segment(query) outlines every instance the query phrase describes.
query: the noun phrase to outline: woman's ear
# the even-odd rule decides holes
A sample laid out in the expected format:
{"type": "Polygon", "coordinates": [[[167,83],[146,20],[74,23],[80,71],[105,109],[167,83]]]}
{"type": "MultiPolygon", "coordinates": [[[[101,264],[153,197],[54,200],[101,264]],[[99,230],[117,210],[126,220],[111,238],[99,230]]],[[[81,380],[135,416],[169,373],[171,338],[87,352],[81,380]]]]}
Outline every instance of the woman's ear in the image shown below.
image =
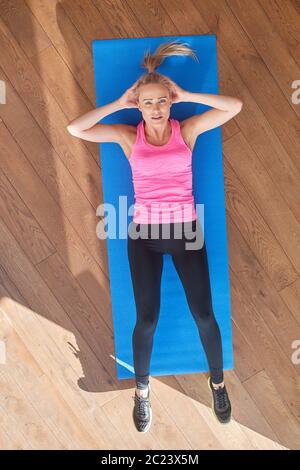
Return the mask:
{"type": "Polygon", "coordinates": [[[136,103],[136,106],[139,107],[139,94],[135,89],[134,94],[134,99],[136,103]]]}

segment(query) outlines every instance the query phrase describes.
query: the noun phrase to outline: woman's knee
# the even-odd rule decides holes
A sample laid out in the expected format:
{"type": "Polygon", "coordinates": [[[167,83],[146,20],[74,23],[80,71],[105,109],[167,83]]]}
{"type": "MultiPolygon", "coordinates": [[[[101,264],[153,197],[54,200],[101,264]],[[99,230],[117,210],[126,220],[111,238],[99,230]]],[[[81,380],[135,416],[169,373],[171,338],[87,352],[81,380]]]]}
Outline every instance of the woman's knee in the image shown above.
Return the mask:
{"type": "Polygon", "coordinates": [[[151,303],[142,305],[141,307],[137,309],[137,315],[136,328],[139,328],[144,331],[149,332],[154,331],[156,327],[158,320],[160,308],[160,302],[151,303]]]}
{"type": "Polygon", "coordinates": [[[208,325],[215,321],[215,318],[211,302],[209,301],[205,302],[192,304],[190,306],[191,311],[194,317],[197,322],[201,323],[202,326],[208,325]]]}
{"type": "Polygon", "coordinates": [[[151,290],[141,289],[141,293],[140,291],[138,297],[136,300],[136,305],[139,316],[145,318],[145,319],[149,318],[154,317],[158,314],[160,307],[160,293],[155,290],[151,290]]]}
{"type": "Polygon", "coordinates": [[[145,318],[140,318],[136,323],[134,330],[134,334],[138,334],[140,336],[146,337],[153,336],[158,322],[158,316],[152,316],[145,318]]]}

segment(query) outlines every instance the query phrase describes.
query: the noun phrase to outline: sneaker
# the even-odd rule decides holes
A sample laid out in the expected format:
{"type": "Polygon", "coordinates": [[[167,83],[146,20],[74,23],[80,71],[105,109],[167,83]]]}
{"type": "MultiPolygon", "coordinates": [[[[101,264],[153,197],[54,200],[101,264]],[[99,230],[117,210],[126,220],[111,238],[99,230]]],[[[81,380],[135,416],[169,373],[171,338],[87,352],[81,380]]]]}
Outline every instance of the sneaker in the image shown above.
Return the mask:
{"type": "Polygon", "coordinates": [[[213,412],[215,416],[221,424],[227,424],[231,419],[231,405],[226,388],[225,383],[223,387],[219,387],[218,389],[214,389],[210,376],[208,379],[208,386],[211,391],[213,396],[212,407],[213,412]]]}
{"type": "Polygon", "coordinates": [[[149,396],[150,398],[150,382],[148,385],[148,395],[146,398],[138,396],[135,391],[135,396],[133,397],[135,404],[133,411],[133,417],[135,425],[138,431],[144,433],[148,431],[151,425],[152,419],[152,411],[149,396]]]}

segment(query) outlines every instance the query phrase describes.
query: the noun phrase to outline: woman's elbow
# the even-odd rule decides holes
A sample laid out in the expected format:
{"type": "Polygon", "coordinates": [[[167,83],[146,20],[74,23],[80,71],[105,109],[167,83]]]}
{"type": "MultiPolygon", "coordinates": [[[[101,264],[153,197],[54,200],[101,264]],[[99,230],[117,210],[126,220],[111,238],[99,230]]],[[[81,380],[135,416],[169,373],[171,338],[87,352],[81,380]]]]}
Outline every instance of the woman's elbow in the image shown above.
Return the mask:
{"type": "Polygon", "coordinates": [[[235,104],[233,105],[232,109],[235,115],[239,113],[242,109],[243,105],[243,101],[242,101],[239,99],[237,99],[235,104]]]}
{"type": "Polygon", "coordinates": [[[243,106],[243,101],[239,99],[237,101],[237,108],[240,112],[243,106]]]}
{"type": "Polygon", "coordinates": [[[66,127],[68,131],[71,135],[76,136],[78,135],[78,132],[77,132],[75,127],[70,124],[66,127]]]}

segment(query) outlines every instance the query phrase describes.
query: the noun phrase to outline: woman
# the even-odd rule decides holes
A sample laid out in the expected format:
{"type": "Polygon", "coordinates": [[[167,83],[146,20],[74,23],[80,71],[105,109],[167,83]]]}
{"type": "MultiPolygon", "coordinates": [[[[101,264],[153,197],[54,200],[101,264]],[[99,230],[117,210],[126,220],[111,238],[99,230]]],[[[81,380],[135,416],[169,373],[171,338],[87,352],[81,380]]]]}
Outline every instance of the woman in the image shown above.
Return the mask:
{"type": "Polygon", "coordinates": [[[137,318],[132,340],[136,386],[134,401],[133,417],[137,430],[144,433],[149,429],[152,419],[149,373],[154,334],[158,320],[160,307],[160,288],[164,253],[171,254],[174,265],[182,283],[191,312],[196,323],[210,369],[208,383],[213,399],[212,409],[219,422],[228,423],[231,417],[231,405],[224,381],[221,336],[213,311],[206,247],[204,242],[192,249],[186,247],[203,235],[197,220],[192,189],[192,151],[198,135],[208,130],[223,124],[240,112],[243,101],[234,97],[209,94],[196,94],[185,91],[171,80],[155,71],[166,56],[183,55],[197,57],[187,45],[171,42],[158,47],[154,55],[146,53],[142,65],[149,70],[115,102],[89,112],[73,121],[67,128],[71,134],[87,140],[99,142],[118,142],[129,160],[132,170],[135,195],[134,217],[128,232],[128,256],[135,300],[137,318]],[[108,125],[96,123],[105,116],[120,109],[138,107],[143,118],[136,127],[123,124],[108,125]],[[214,108],[180,122],[170,118],[170,109],[173,103],[193,101],[208,105],[214,108]]]}

